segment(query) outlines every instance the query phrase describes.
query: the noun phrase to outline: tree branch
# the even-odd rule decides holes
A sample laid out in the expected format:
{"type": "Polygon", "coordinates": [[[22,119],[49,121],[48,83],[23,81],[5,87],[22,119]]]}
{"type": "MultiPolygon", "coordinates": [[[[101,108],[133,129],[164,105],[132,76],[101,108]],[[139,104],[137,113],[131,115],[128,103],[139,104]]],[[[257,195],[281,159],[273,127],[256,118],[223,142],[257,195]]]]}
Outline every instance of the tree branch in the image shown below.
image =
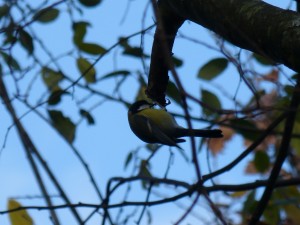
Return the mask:
{"type": "Polygon", "coordinates": [[[300,78],[298,75],[297,83],[295,87],[289,109],[288,110],[288,114],[285,125],[283,137],[281,143],[275,163],[270,175],[266,188],[260,201],[248,225],[254,225],[258,222],[268,203],[270,199],[282,166],[289,152],[290,145],[290,141],[292,136],[293,129],[295,122],[297,111],[300,101],[300,78]]]}
{"type": "Polygon", "coordinates": [[[161,0],[167,3],[172,10],[179,16],[192,21],[211,30],[237,46],[257,53],[270,59],[277,63],[283,63],[288,67],[298,72],[300,71],[300,31],[299,14],[290,10],[285,10],[268,4],[259,0],[171,0],[161,0]]]}

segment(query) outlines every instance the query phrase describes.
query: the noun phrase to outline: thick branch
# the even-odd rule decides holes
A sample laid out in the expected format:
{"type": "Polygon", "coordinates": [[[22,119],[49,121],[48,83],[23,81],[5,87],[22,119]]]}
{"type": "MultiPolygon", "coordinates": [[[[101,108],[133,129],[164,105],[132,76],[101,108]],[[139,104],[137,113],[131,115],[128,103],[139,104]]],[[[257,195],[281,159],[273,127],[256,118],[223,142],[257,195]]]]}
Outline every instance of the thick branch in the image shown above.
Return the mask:
{"type": "Polygon", "coordinates": [[[268,4],[260,0],[171,0],[160,0],[167,3],[170,8],[179,16],[192,21],[213,31],[235,45],[240,47],[257,53],[267,57],[273,60],[277,63],[282,63],[295,71],[300,72],[300,14],[289,10],[284,10],[268,4]]]}
{"type": "Polygon", "coordinates": [[[172,11],[163,1],[159,1],[158,5],[155,9],[156,16],[158,21],[153,43],[152,48],[150,69],[149,73],[148,84],[146,92],[148,96],[162,105],[166,105],[165,102],[165,94],[169,78],[168,75],[168,70],[171,70],[170,60],[172,53],[173,44],[175,39],[176,34],[179,28],[183,23],[184,19],[172,11]]]}

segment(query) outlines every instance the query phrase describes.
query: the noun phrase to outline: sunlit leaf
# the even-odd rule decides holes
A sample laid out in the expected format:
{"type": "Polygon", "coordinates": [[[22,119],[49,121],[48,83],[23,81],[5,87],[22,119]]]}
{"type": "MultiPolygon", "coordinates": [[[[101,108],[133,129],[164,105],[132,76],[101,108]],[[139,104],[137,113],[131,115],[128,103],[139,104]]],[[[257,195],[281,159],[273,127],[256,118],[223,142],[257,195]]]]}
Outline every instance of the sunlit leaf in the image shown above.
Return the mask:
{"type": "Polygon", "coordinates": [[[97,55],[102,54],[106,52],[106,49],[101,46],[97,44],[91,43],[82,43],[78,45],[78,48],[83,51],[90,54],[95,55],[97,55]]]}
{"type": "Polygon", "coordinates": [[[205,65],[201,67],[198,73],[198,77],[202,79],[208,80],[212,80],[213,79],[219,75],[227,68],[228,64],[228,60],[225,58],[215,58],[206,63],[205,65]]]}
{"type": "Polygon", "coordinates": [[[233,193],[229,195],[234,198],[239,198],[244,196],[249,192],[247,191],[239,191],[235,192],[233,192],[233,193]]]}
{"type": "Polygon", "coordinates": [[[80,3],[85,6],[89,7],[93,7],[99,4],[99,2],[100,4],[102,0],[79,0],[80,3]]]}
{"type": "Polygon", "coordinates": [[[19,32],[19,40],[22,46],[27,50],[29,54],[32,54],[34,49],[33,41],[31,35],[29,33],[22,29],[20,29],[19,32]]]}
{"type": "Polygon", "coordinates": [[[207,107],[203,107],[203,113],[208,116],[210,116],[214,114],[215,113],[214,110],[218,110],[221,109],[221,103],[216,95],[211,92],[206,90],[202,90],[201,93],[202,99],[201,97],[202,102],[208,105],[211,109],[210,109],[207,107]]]}
{"type": "Polygon", "coordinates": [[[103,76],[99,79],[99,81],[102,80],[115,77],[122,76],[124,77],[130,74],[130,72],[126,70],[117,70],[119,71],[115,71],[107,74],[103,76]]]}
{"type": "Polygon", "coordinates": [[[33,17],[33,19],[37,21],[42,23],[46,23],[54,21],[59,15],[59,10],[54,8],[47,8],[43,9],[37,12],[33,17]]]}
{"type": "Polygon", "coordinates": [[[166,94],[176,102],[177,104],[182,105],[182,102],[180,93],[178,89],[174,83],[170,81],[169,80],[167,87],[166,94]]]}
{"type": "Polygon", "coordinates": [[[47,86],[50,91],[54,90],[59,89],[58,86],[59,82],[62,81],[63,77],[63,74],[60,72],[55,71],[47,67],[43,67],[41,71],[42,78],[46,86],[47,86]]]}
{"type": "MultiPolygon", "coordinates": [[[[19,210],[14,212],[9,213],[9,217],[10,219],[11,225],[33,225],[34,223],[32,219],[28,213],[24,208],[23,210],[19,210]]],[[[9,199],[7,206],[8,210],[10,210],[22,207],[22,206],[20,203],[13,199],[9,199]]]]}
{"type": "Polygon", "coordinates": [[[270,164],[270,160],[269,157],[266,152],[262,151],[257,151],[255,154],[254,160],[254,164],[258,172],[264,173],[265,172],[269,169],[270,164]]]}
{"type": "Polygon", "coordinates": [[[51,119],[53,125],[62,136],[65,137],[66,140],[71,143],[74,141],[76,128],[75,124],[67,117],[65,117],[61,111],[52,110],[48,110],[49,115],[51,119]]]}
{"type": "Polygon", "coordinates": [[[79,70],[80,71],[82,76],[84,76],[85,79],[87,83],[94,83],[96,80],[96,71],[92,64],[87,61],[86,59],[82,58],[78,58],[77,61],[77,66],[79,70]]]}
{"type": "Polygon", "coordinates": [[[89,125],[91,125],[95,124],[95,121],[91,114],[87,111],[83,109],[80,109],[80,115],[86,119],[89,125]]]}
{"type": "Polygon", "coordinates": [[[76,44],[78,46],[83,43],[83,40],[85,36],[87,31],[87,27],[91,25],[89,23],[84,21],[80,21],[80,22],[73,23],[73,29],[74,33],[73,36],[73,40],[74,44],[76,44]]]}

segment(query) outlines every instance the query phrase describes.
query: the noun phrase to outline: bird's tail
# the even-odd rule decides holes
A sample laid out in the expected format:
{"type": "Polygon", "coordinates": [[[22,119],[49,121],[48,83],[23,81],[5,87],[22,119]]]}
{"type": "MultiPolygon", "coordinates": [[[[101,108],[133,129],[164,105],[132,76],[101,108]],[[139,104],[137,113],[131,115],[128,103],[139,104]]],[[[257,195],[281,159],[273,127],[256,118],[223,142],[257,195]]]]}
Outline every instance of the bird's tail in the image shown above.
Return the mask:
{"type": "Polygon", "coordinates": [[[193,129],[189,129],[179,128],[176,131],[176,135],[177,137],[192,136],[196,137],[213,138],[219,138],[223,137],[222,131],[218,129],[210,130],[193,129]]]}

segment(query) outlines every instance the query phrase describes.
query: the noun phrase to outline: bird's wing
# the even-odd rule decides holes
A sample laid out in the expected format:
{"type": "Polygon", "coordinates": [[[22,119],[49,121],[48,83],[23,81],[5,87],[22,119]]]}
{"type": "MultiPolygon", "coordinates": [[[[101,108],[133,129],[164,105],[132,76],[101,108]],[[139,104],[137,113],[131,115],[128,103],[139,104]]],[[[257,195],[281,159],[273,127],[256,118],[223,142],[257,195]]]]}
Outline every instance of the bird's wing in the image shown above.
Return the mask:
{"type": "Polygon", "coordinates": [[[181,149],[179,145],[178,146],[175,140],[174,140],[166,134],[152,121],[148,119],[147,123],[149,128],[150,129],[152,134],[158,139],[160,143],[172,146],[175,146],[181,149]]]}

